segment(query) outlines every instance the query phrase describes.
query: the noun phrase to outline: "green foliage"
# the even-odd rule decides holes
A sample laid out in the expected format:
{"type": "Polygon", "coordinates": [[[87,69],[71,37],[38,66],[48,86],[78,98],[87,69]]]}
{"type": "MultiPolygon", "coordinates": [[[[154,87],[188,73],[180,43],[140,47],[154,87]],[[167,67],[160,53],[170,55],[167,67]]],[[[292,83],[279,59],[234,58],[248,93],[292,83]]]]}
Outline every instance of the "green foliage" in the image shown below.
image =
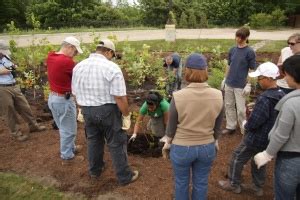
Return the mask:
{"type": "Polygon", "coordinates": [[[180,17],[179,26],[181,28],[187,28],[188,27],[187,14],[186,16],[185,12],[182,12],[180,17]]]}
{"type": "Polygon", "coordinates": [[[287,19],[286,15],[285,17],[285,13],[284,11],[280,9],[275,9],[277,10],[272,11],[271,15],[272,19],[272,25],[275,27],[279,27],[284,25],[287,19]]]}
{"type": "Polygon", "coordinates": [[[16,27],[14,21],[12,21],[8,24],[6,24],[9,34],[18,34],[20,31],[20,29],[16,27]]]}
{"type": "Polygon", "coordinates": [[[264,13],[260,13],[256,14],[250,16],[250,25],[255,28],[278,27],[283,26],[287,18],[284,14],[284,11],[279,9],[273,10],[271,14],[264,13]]]}
{"type": "Polygon", "coordinates": [[[176,25],[177,21],[176,23],[176,18],[173,12],[171,11],[169,11],[168,17],[167,24],[175,24],[176,25]]]}
{"type": "Polygon", "coordinates": [[[208,84],[212,87],[217,89],[221,89],[220,88],[221,83],[224,78],[224,75],[227,64],[227,60],[221,58],[221,48],[218,44],[218,46],[212,50],[212,53],[211,58],[208,64],[209,68],[209,75],[208,84]]]}
{"type": "Polygon", "coordinates": [[[202,28],[207,28],[208,26],[208,22],[206,14],[204,12],[200,12],[199,17],[200,15],[200,20],[199,27],[202,28]]]}
{"type": "Polygon", "coordinates": [[[190,9],[192,10],[189,10],[188,24],[189,28],[196,28],[197,24],[196,16],[195,15],[194,10],[190,9]]]}
{"type": "Polygon", "coordinates": [[[163,68],[161,66],[160,59],[157,59],[155,55],[149,52],[150,46],[143,44],[143,47],[141,52],[137,51],[128,44],[123,47],[123,57],[121,62],[120,65],[127,73],[129,77],[129,84],[136,88],[136,89],[143,85],[146,79],[146,77],[149,79],[154,81],[155,83],[159,76],[161,76],[163,72],[163,68]]]}
{"type": "Polygon", "coordinates": [[[272,25],[272,19],[271,15],[264,13],[260,13],[252,15],[250,17],[250,25],[255,28],[271,27],[272,25]]]}

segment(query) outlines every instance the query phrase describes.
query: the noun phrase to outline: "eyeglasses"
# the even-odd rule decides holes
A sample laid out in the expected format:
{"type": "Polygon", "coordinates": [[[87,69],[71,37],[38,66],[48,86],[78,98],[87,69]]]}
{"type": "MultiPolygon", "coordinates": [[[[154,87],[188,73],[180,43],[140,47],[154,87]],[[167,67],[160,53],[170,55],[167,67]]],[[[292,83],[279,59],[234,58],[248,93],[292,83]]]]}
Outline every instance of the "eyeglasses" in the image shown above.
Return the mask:
{"type": "Polygon", "coordinates": [[[300,42],[287,42],[287,44],[293,46],[298,43],[300,43],[300,42]]]}

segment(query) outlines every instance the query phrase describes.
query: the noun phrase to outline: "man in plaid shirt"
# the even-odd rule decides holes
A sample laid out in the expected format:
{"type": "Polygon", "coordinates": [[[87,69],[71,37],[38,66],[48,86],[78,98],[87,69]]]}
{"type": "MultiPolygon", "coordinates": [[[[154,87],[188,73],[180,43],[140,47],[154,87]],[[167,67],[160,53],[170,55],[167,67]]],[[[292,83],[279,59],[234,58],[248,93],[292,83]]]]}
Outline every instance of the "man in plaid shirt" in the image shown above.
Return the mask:
{"type": "Polygon", "coordinates": [[[89,58],[86,59],[77,64],[73,70],[72,85],[72,92],[76,97],[77,102],[81,107],[84,118],[87,141],[88,156],[89,164],[89,172],[92,182],[98,181],[103,170],[105,164],[103,160],[105,142],[107,143],[118,180],[121,185],[125,185],[134,181],[138,178],[138,171],[132,171],[128,165],[127,152],[127,135],[125,130],[128,130],[130,126],[130,118],[126,93],[126,86],[122,72],[118,65],[110,61],[115,55],[115,47],[112,41],[105,39],[98,44],[95,53],[90,54],[89,58]]]}
{"type": "Polygon", "coordinates": [[[265,150],[268,144],[268,134],[275,122],[278,113],[273,109],[277,103],[285,94],[276,84],[276,79],[279,75],[279,71],[277,66],[269,61],[260,65],[255,72],[249,73],[249,77],[257,77],[257,80],[264,92],[257,98],[255,106],[248,120],[244,126],[246,135],[238,147],[234,150],[229,167],[228,180],[218,182],[219,186],[223,189],[237,193],[241,193],[241,174],[244,166],[251,158],[251,171],[253,179],[253,185],[248,185],[242,184],[242,188],[252,190],[258,196],[262,196],[263,194],[262,186],[264,185],[266,174],[266,170],[264,166],[259,169],[258,170],[252,157],[261,151],[265,150]]]}

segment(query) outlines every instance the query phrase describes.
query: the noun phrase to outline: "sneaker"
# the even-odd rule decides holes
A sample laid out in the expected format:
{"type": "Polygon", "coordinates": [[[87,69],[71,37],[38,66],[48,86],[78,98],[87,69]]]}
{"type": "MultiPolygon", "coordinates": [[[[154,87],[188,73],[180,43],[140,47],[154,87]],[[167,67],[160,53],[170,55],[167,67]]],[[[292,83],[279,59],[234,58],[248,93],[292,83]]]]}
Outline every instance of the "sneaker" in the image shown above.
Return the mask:
{"type": "Polygon", "coordinates": [[[241,184],[241,187],[246,190],[250,190],[250,191],[254,192],[255,195],[259,197],[263,196],[264,192],[263,194],[263,189],[260,187],[259,187],[252,183],[253,184],[241,184]]]}
{"type": "Polygon", "coordinates": [[[137,171],[133,171],[133,175],[130,182],[131,183],[137,180],[139,176],[139,172],[136,170],[137,171]]]}
{"type": "Polygon", "coordinates": [[[228,128],[222,130],[222,134],[233,134],[235,131],[235,129],[226,129],[228,128]]]}
{"type": "Polygon", "coordinates": [[[30,137],[28,135],[24,134],[19,130],[14,132],[13,131],[12,136],[17,140],[21,142],[25,141],[30,137]]]}
{"type": "Polygon", "coordinates": [[[224,180],[220,180],[219,182],[218,180],[218,184],[221,188],[222,189],[228,191],[232,191],[232,192],[237,194],[241,193],[241,187],[239,186],[235,186],[231,185],[230,181],[228,180],[222,181],[224,180]]]}
{"type": "Polygon", "coordinates": [[[75,145],[74,152],[74,154],[77,154],[81,152],[83,148],[83,146],[81,145],[75,145]]]}
{"type": "Polygon", "coordinates": [[[41,125],[36,124],[34,125],[30,125],[29,128],[30,133],[34,132],[38,132],[46,130],[46,127],[41,125]]]}
{"type": "Polygon", "coordinates": [[[63,166],[68,165],[70,165],[83,162],[84,161],[84,157],[82,156],[74,156],[73,158],[69,159],[63,159],[62,164],[63,166]]]}

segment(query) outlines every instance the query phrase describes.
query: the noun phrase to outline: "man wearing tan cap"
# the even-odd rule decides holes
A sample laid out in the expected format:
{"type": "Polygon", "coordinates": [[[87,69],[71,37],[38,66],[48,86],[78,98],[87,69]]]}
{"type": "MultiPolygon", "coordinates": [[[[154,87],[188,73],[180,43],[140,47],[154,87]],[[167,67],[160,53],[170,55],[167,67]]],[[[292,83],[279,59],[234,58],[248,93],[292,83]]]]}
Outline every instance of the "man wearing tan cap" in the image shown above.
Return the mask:
{"type": "Polygon", "coordinates": [[[76,63],[73,61],[73,57],[80,53],[82,53],[82,49],[80,47],[80,42],[74,37],[66,37],[62,43],[59,52],[51,52],[48,54],[47,63],[48,79],[50,87],[50,92],[48,101],[48,105],[51,111],[56,124],[59,129],[60,137],[60,156],[63,161],[62,164],[66,165],[77,162],[80,162],[84,160],[84,156],[75,156],[75,154],[83,147],[79,145],[76,147],[75,143],[77,132],[76,111],[76,107],[74,99],[71,95],[71,89],[72,71],[76,63]]]}
{"type": "Polygon", "coordinates": [[[28,134],[22,133],[18,125],[17,113],[21,115],[24,120],[28,123],[30,132],[33,132],[45,130],[45,126],[40,126],[36,121],[33,115],[29,105],[25,97],[21,92],[19,86],[16,85],[15,74],[16,67],[13,63],[9,57],[11,53],[7,44],[2,40],[0,40],[0,103],[0,114],[6,121],[9,127],[12,136],[19,141],[24,141],[28,138],[28,134]]]}
{"type": "Polygon", "coordinates": [[[130,126],[130,118],[126,93],[126,86],[122,72],[118,65],[110,61],[115,55],[115,46],[112,41],[105,39],[98,44],[95,53],[90,54],[89,58],[86,59],[77,64],[73,70],[72,88],[72,92],[76,97],[77,103],[81,106],[84,118],[88,149],[89,168],[89,172],[92,182],[96,181],[99,179],[104,167],[104,162],[103,158],[105,141],[107,143],[118,180],[121,185],[125,185],[135,181],[138,177],[138,171],[132,171],[128,165],[127,150],[127,133],[123,130],[128,130],[130,126]]]}

